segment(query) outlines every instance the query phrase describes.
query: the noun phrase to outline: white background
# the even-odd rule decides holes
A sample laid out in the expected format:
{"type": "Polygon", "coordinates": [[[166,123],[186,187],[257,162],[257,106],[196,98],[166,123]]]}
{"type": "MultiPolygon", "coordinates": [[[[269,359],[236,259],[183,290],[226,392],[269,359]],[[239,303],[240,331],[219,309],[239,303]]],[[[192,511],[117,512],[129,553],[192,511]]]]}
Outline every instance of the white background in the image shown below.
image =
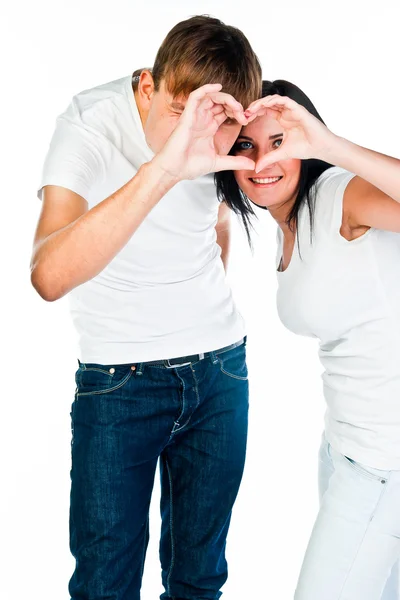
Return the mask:
{"type": "MultiPolygon", "coordinates": [[[[30,287],[29,264],[33,235],[40,208],[35,192],[56,116],[63,111],[74,93],[126,75],[138,67],[151,66],[158,46],[174,23],[194,14],[208,13],[244,30],[262,63],[264,79],[288,78],[305,90],[333,131],[356,142],[399,157],[399,0],[360,0],[260,2],[204,1],[52,0],[24,1],[0,8],[2,201],[1,386],[1,525],[2,565],[1,596],[8,600],[61,600],[69,598],[66,586],[74,565],[68,547],[70,440],[69,412],[75,388],[76,347],[66,299],[48,305],[30,287]]],[[[317,510],[316,466],[324,411],[317,348],[313,340],[294,337],[279,324],[275,308],[275,226],[267,213],[260,211],[253,258],[242,231],[235,221],[230,276],[237,302],[248,323],[248,358],[251,382],[251,416],[247,468],[235,510],[228,542],[230,577],[223,591],[225,600],[248,598],[291,599],[306,545],[317,510]]],[[[142,599],[155,600],[161,591],[158,557],[158,484],[152,506],[152,536],[148,552],[142,599]]]]}

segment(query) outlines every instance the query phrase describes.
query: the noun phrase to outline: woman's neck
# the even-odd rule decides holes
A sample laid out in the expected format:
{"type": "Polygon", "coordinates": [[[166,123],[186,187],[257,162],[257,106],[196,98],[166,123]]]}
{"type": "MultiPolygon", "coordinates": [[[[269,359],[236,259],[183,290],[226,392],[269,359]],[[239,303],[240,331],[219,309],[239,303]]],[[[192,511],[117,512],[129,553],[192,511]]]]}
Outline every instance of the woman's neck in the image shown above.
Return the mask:
{"type": "Polygon", "coordinates": [[[283,203],[283,204],[269,208],[268,209],[271,215],[277,223],[284,235],[284,236],[289,238],[295,236],[295,231],[289,226],[288,222],[290,213],[292,210],[295,200],[292,201],[283,203]]]}

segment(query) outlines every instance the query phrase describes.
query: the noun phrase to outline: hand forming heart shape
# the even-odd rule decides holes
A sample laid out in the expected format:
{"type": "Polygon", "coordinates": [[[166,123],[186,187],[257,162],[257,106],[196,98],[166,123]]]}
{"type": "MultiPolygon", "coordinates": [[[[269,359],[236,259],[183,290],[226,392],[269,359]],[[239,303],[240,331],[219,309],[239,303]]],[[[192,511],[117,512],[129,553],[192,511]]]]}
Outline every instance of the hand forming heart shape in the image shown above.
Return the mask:
{"type": "Polygon", "coordinates": [[[273,151],[268,153],[257,161],[255,171],[257,173],[267,166],[276,162],[294,158],[303,159],[318,158],[323,159],[329,151],[336,137],[325,125],[302,106],[290,98],[278,95],[271,95],[255,101],[243,112],[249,124],[257,118],[265,116],[275,119],[281,124],[284,133],[282,145],[273,151]]]}

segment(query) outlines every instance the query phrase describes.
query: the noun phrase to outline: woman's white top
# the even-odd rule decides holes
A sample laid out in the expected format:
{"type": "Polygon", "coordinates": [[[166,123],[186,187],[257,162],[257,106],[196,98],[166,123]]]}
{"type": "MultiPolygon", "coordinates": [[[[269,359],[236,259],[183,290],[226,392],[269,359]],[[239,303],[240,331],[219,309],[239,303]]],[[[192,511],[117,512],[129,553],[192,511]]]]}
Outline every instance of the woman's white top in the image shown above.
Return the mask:
{"type": "MultiPolygon", "coordinates": [[[[336,167],[325,171],[316,182],[315,216],[312,241],[310,238],[310,221],[308,207],[304,204],[300,210],[297,234],[291,261],[284,272],[277,271],[278,281],[277,305],[280,319],[287,328],[298,334],[317,338],[319,342],[319,354],[324,370],[322,377],[325,398],[327,403],[326,422],[326,438],[336,450],[357,461],[380,469],[400,469],[400,234],[372,228],[355,240],[347,241],[341,234],[343,196],[347,185],[354,175],[336,167]]],[[[277,269],[282,256],[283,234],[278,227],[277,269]]]]}

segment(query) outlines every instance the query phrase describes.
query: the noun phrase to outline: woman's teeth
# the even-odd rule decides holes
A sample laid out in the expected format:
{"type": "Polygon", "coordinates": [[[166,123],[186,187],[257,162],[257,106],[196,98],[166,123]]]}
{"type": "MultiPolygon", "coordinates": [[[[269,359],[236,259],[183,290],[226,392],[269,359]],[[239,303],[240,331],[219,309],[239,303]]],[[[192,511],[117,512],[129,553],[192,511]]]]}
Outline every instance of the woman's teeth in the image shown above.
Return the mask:
{"type": "Polygon", "coordinates": [[[261,184],[267,184],[274,183],[278,181],[283,177],[280,176],[278,177],[274,177],[266,178],[260,179],[262,178],[251,178],[251,179],[254,183],[261,184]]]}

